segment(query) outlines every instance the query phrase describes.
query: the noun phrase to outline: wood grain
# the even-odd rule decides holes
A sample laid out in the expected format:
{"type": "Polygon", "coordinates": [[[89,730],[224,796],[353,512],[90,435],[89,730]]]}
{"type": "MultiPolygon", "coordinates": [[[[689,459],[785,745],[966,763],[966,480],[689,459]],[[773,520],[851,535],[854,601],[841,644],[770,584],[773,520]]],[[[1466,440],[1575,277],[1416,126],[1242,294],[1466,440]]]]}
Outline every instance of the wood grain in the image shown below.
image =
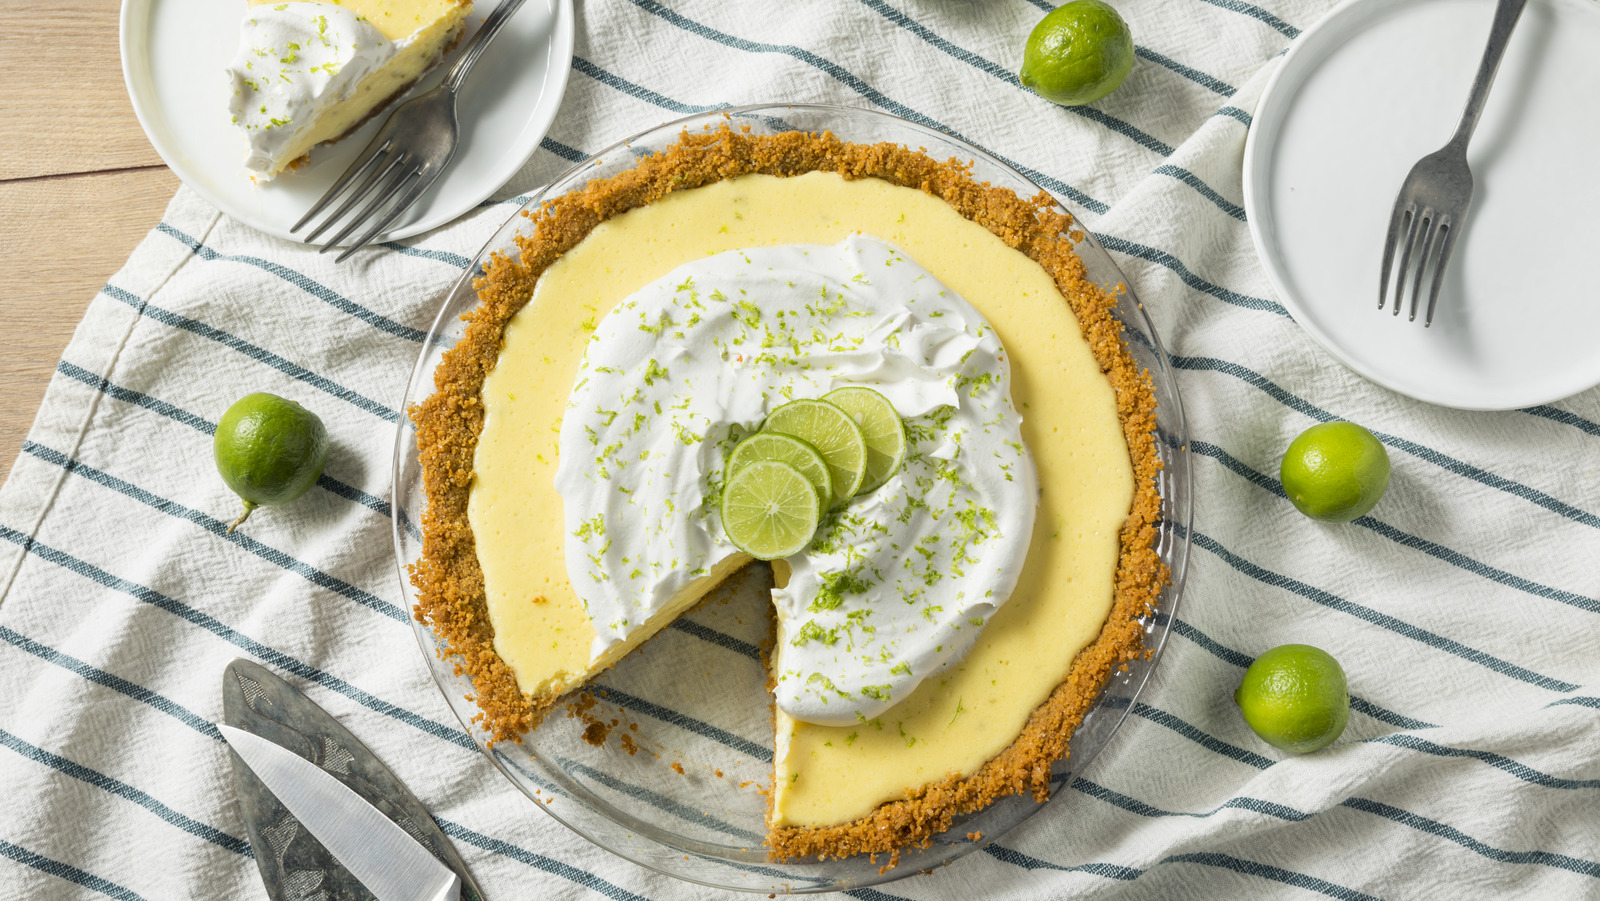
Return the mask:
{"type": "Polygon", "coordinates": [[[0,183],[0,304],[0,449],[0,480],[6,475],[21,446],[56,365],[86,307],[103,284],[124,262],[149,229],[156,226],[179,181],[165,168],[0,183]]]}
{"type": "Polygon", "coordinates": [[[163,164],[137,122],[123,82],[118,39],[119,3],[115,0],[52,0],[48,3],[0,1],[0,132],[5,153],[0,153],[0,180],[163,164]]]}
{"type": "Polygon", "coordinates": [[[121,74],[119,42],[119,0],[53,0],[49,3],[0,2],[0,182],[0,350],[0,480],[9,472],[62,353],[91,299],[159,219],[178,184],[147,140],[133,112],[121,74]]]}

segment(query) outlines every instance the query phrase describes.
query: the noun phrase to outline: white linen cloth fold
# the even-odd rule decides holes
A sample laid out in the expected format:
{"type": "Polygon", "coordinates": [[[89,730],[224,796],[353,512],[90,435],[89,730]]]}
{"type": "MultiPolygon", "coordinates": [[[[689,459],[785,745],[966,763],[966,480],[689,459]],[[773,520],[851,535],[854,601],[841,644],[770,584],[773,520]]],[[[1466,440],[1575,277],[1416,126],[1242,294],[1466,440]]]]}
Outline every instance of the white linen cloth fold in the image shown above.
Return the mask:
{"type": "MultiPolygon", "coordinates": [[[[1600,897],[1600,868],[1600,390],[1522,412],[1464,413],[1419,404],[1352,375],[1300,330],[1273,297],[1243,221],[1240,162],[1251,111],[1281,51],[1332,6],[1328,0],[1123,0],[1141,58],[1122,90],[1088,109],[1062,110],[1021,89],[1012,74],[1045,1],[852,0],[794,5],[607,0],[580,4],[575,71],[551,134],[503,196],[543,184],[592,151],[680,114],[756,101],[832,102],[871,107],[947,128],[1027,168],[1084,214],[1149,308],[1176,362],[1194,450],[1194,543],[1188,586],[1165,658],[1120,732],[1074,787],[1019,829],[946,869],[854,894],[875,899],[1600,897]],[[1289,641],[1319,645],[1347,669],[1355,708],[1342,740],[1318,754],[1291,758],[1258,741],[1230,699],[1253,656],[1289,641]],[[1368,519],[1337,527],[1307,521],[1283,498],[1276,474],[1281,451],[1306,426],[1340,417],[1378,432],[1395,466],[1389,492],[1368,519]]],[[[447,737],[455,728],[406,627],[388,532],[389,450],[403,384],[442,295],[516,203],[489,203],[443,229],[341,264],[230,221],[186,189],[93,303],[63,357],[0,504],[0,898],[262,898],[219,735],[221,668],[236,655],[273,667],[363,738],[438,817],[490,897],[673,899],[723,897],[612,857],[532,808],[477,754],[447,737]],[[210,428],[233,400],[254,390],[284,394],[319,413],[334,441],[325,483],[289,507],[261,510],[233,537],[222,534],[239,507],[212,468],[210,428]]]]}

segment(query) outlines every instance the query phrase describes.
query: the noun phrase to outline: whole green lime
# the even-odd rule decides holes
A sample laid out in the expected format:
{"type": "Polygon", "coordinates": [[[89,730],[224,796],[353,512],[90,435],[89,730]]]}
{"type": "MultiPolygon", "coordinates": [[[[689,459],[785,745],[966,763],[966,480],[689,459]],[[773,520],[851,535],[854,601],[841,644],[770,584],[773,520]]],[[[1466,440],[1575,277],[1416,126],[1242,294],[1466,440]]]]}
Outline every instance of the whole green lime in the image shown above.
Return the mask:
{"type": "Polygon", "coordinates": [[[1386,489],[1392,469],[1385,447],[1370,431],[1354,423],[1341,421],[1319,424],[1304,431],[1291,443],[1281,464],[1280,475],[1284,490],[1295,507],[1310,518],[1331,522],[1348,522],[1366,514],[1376,505],[1386,489]]]}
{"type": "Polygon", "coordinates": [[[214,459],[223,480],[244,502],[244,513],[228,527],[229,534],[259,506],[283,504],[302,496],[321,477],[328,454],[327,428],[315,414],[293,401],[267,393],[254,393],[237,400],[221,417],[214,438],[214,459]]]}
{"type": "Polygon", "coordinates": [[[1101,0],[1071,0],[1047,14],[1028,36],[1019,77],[1022,85],[1032,89],[1041,97],[1064,106],[1082,105],[1101,99],[1120,86],[1135,64],[1135,47],[1127,24],[1113,8],[1101,0]]]}
{"type": "Polygon", "coordinates": [[[1346,676],[1338,661],[1324,651],[1304,644],[1288,644],[1271,649],[1256,659],[1248,669],[1234,696],[1246,722],[1261,739],[1274,747],[1294,753],[1310,753],[1329,745],[1340,736],[1348,723],[1350,704],[1346,676]]]}

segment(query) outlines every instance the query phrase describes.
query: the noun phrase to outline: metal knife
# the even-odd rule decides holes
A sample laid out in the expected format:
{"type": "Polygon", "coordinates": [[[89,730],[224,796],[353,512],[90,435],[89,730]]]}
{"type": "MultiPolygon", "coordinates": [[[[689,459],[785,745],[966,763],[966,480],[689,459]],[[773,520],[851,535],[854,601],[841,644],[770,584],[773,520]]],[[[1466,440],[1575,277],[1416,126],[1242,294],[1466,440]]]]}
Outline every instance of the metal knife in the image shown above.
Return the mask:
{"type": "Polygon", "coordinates": [[[460,901],[460,879],[398,825],[348,787],[302,757],[266,739],[224,724],[217,726],[234,751],[279,801],[378,901],[460,901]]]}

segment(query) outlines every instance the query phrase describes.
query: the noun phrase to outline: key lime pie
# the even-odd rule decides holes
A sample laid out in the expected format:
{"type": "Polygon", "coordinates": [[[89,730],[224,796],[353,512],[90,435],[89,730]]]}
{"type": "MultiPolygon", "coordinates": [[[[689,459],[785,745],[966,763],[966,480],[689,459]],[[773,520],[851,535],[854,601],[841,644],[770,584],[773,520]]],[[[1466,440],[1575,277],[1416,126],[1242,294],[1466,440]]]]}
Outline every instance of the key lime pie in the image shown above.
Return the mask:
{"type": "Polygon", "coordinates": [[[892,144],[861,145],[795,132],[756,137],[726,128],[690,135],[627,171],[541,205],[515,259],[497,255],[487,267],[464,336],[435,370],[435,394],[413,408],[427,498],[416,608],[472,678],[480,722],[495,740],[518,740],[563,698],[634,650],[754,557],[773,558],[772,637],[767,663],[774,729],[767,846],[775,859],[891,852],[927,842],[959,816],[1012,793],[1048,797],[1050,770],[1112,671],[1141,653],[1139,623],[1167,576],[1152,547],[1158,513],[1153,393],[1110,314],[1116,300],[1086,278],[1064,217],[1047,202],[974,182],[965,169],[892,144]]]}
{"type": "Polygon", "coordinates": [[[398,97],[438,61],[459,38],[472,0],[294,0],[290,2],[251,0],[242,23],[239,51],[227,70],[232,92],[227,106],[233,121],[242,131],[248,146],[245,166],[258,181],[270,179],[283,171],[303,164],[313,146],[343,138],[398,97]]]}

